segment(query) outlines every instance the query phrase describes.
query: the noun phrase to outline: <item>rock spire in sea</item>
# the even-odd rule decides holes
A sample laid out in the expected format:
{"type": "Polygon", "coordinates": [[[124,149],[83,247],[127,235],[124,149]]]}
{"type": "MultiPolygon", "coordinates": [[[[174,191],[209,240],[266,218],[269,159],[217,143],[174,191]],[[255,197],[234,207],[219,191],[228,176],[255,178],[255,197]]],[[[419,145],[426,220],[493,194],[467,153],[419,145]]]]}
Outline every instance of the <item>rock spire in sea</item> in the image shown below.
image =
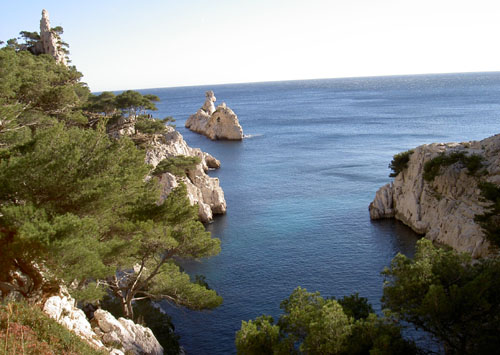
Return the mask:
{"type": "Polygon", "coordinates": [[[215,108],[215,104],[216,98],[213,91],[207,91],[205,101],[202,107],[194,114],[189,117],[184,126],[197,133],[203,134],[213,140],[242,140],[244,136],[242,128],[239,123],[237,115],[228,107],[223,103],[215,108]]]}

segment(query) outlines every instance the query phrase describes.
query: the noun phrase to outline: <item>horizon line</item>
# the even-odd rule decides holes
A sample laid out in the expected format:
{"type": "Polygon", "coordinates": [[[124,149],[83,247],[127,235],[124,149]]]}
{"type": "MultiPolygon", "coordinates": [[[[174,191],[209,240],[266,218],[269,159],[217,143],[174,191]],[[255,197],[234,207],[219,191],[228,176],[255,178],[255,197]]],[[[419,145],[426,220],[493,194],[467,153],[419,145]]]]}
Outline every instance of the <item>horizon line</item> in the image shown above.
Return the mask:
{"type": "Polygon", "coordinates": [[[135,91],[142,90],[168,89],[210,86],[221,86],[247,84],[262,84],[284,82],[314,81],[327,80],[356,79],[367,79],[374,78],[395,77],[421,76],[438,75],[455,75],[459,74],[463,75],[470,74],[489,74],[500,73],[500,69],[499,71],[478,71],[456,72],[437,72],[409,74],[399,74],[377,75],[348,76],[342,77],[316,78],[293,79],[275,80],[264,80],[233,82],[228,82],[213,84],[196,84],[155,87],[150,87],[121,89],[105,90],[91,91],[91,93],[100,93],[105,91],[112,92],[122,92],[127,90],[131,90],[135,91]]]}

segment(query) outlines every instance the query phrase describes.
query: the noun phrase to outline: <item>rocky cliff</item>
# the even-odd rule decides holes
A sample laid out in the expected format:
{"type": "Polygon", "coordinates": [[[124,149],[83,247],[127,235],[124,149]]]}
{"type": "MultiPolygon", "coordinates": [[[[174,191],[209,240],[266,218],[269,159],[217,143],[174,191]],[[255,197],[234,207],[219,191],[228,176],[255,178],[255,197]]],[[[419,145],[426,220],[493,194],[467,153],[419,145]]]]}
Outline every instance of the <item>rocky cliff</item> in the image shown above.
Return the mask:
{"type": "MultiPolygon", "coordinates": [[[[199,157],[201,161],[195,168],[189,170],[186,177],[179,177],[169,173],[164,173],[158,178],[162,187],[161,203],[174,188],[178,186],[181,181],[186,185],[189,199],[192,204],[198,204],[200,221],[207,222],[212,220],[214,215],[219,214],[224,214],[226,211],[226,202],[224,197],[224,193],[219,183],[219,179],[208,176],[206,172],[210,169],[216,169],[220,167],[220,162],[215,158],[209,154],[198,149],[189,147],[180,133],[170,126],[166,126],[165,133],[142,137],[147,141],[146,157],[145,162],[154,168],[164,159],[178,155],[199,157]]],[[[108,128],[108,134],[115,138],[125,135],[131,136],[135,139],[140,138],[135,129],[135,124],[136,120],[133,118],[122,118],[108,128]]]]}
{"type": "Polygon", "coordinates": [[[155,167],[164,159],[174,156],[182,155],[199,157],[202,161],[193,169],[189,170],[186,177],[178,177],[168,173],[164,173],[159,177],[162,188],[162,201],[167,197],[171,190],[177,186],[182,181],[187,185],[188,197],[192,204],[198,204],[200,218],[204,223],[212,220],[214,214],[224,214],[226,211],[226,203],[223,191],[219,184],[219,178],[210,177],[205,173],[210,169],[220,168],[220,162],[208,153],[203,152],[199,149],[189,147],[183,138],[181,134],[171,127],[167,127],[167,133],[155,136],[150,144],[146,154],[146,163],[155,167]]]}
{"type": "Polygon", "coordinates": [[[479,182],[489,182],[497,185],[500,184],[500,134],[480,141],[475,141],[464,143],[433,144],[418,146],[411,154],[406,168],[399,172],[394,181],[380,188],[377,192],[374,200],[369,207],[370,217],[374,219],[385,218],[396,218],[409,226],[418,233],[425,234],[426,238],[448,245],[459,251],[470,252],[474,258],[491,254],[490,244],[480,226],[475,222],[474,217],[485,212],[485,208],[489,205],[482,197],[479,182]],[[481,169],[476,173],[472,174],[464,163],[459,161],[449,165],[437,166],[439,173],[431,180],[424,180],[424,168],[426,163],[437,157],[452,155],[470,157],[477,154],[481,160],[481,169]]]}
{"type": "Polygon", "coordinates": [[[67,66],[67,61],[66,54],[63,49],[61,40],[58,34],[53,31],[50,25],[48,10],[43,9],[42,13],[42,17],[40,23],[40,39],[35,45],[33,49],[35,54],[47,54],[51,55],[57,62],[67,66]]]}
{"type": "Polygon", "coordinates": [[[197,112],[189,117],[184,126],[197,133],[203,134],[213,140],[242,140],[244,136],[242,128],[235,113],[224,103],[215,108],[214,104],[216,100],[213,91],[207,91],[205,103],[203,105],[197,112]]]}
{"type": "Polygon", "coordinates": [[[121,318],[117,319],[107,311],[101,309],[95,310],[92,322],[87,319],[85,313],[75,305],[75,300],[68,295],[62,288],[60,294],[49,297],[45,302],[43,308],[44,312],[61,324],[78,335],[96,348],[101,349],[106,349],[111,355],[122,355],[126,353],[141,354],[159,355],[163,354],[163,349],[150,329],[125,318],[121,318]]]}

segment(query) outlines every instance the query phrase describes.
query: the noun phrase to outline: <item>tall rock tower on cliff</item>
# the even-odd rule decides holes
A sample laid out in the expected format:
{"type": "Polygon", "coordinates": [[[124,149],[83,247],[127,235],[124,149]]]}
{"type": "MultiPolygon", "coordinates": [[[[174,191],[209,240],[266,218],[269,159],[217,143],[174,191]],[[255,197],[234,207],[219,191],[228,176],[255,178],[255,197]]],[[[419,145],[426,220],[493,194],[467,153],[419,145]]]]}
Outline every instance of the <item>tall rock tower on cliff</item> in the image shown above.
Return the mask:
{"type": "Polygon", "coordinates": [[[40,23],[40,41],[36,45],[35,51],[38,53],[48,54],[55,58],[56,62],[61,64],[67,65],[66,55],[62,48],[61,40],[57,34],[51,30],[48,11],[43,9],[42,13],[42,17],[40,23]]]}

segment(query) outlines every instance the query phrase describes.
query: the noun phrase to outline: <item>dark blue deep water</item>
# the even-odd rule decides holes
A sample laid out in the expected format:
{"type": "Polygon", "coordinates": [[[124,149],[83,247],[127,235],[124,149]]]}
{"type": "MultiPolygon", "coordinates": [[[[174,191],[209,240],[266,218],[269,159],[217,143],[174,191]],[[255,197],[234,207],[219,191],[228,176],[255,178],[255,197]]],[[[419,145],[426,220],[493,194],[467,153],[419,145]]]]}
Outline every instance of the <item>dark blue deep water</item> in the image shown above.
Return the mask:
{"type": "Polygon", "coordinates": [[[188,144],[208,152],[221,160],[222,167],[210,175],[219,177],[228,205],[227,215],[217,218],[208,228],[222,243],[222,252],[216,257],[182,265],[190,274],[204,274],[210,286],[224,297],[224,305],[211,312],[191,312],[164,305],[164,309],[172,316],[183,346],[189,354],[230,354],[235,352],[234,337],[243,320],[250,320],[264,313],[279,316],[279,305],[298,285],[326,296],[341,296],[357,292],[369,299],[379,312],[383,281],[380,272],[398,252],[412,254],[418,236],[396,221],[370,221],[367,208],[379,187],[390,181],[388,164],[394,154],[425,143],[478,140],[500,132],[500,73],[433,75],[300,81],[141,90],[160,96],[158,117],[172,116],[188,144]],[[240,142],[213,141],[184,129],[185,120],[203,104],[205,90],[213,89],[219,102],[226,102],[237,114],[245,134],[252,136],[240,142]]]}

